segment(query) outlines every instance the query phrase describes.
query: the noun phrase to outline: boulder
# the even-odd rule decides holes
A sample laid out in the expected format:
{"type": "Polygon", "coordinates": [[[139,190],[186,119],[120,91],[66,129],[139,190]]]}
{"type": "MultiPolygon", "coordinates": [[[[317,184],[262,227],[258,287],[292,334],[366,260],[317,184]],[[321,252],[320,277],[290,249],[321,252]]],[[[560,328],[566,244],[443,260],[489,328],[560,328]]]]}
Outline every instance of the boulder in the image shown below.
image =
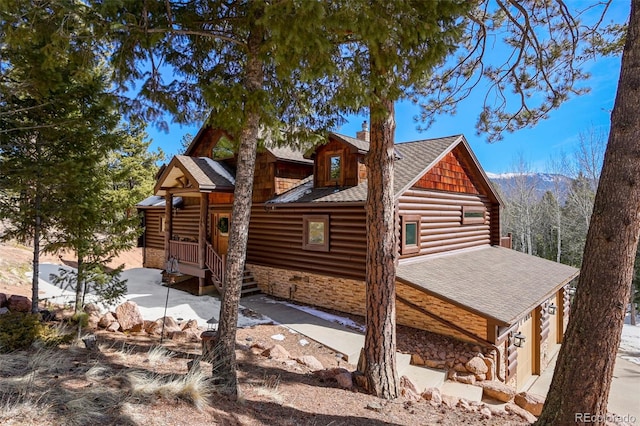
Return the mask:
{"type": "Polygon", "coordinates": [[[102,316],[99,320],[97,325],[103,328],[108,328],[111,323],[116,322],[116,318],[115,317],[111,312],[108,312],[102,316]]]}
{"type": "Polygon", "coordinates": [[[106,328],[107,331],[113,332],[117,332],[121,327],[118,321],[113,321],[113,322],[109,324],[106,328]]]}
{"type": "Polygon", "coordinates": [[[461,383],[466,384],[472,385],[476,383],[476,378],[474,374],[470,373],[458,373],[456,377],[456,381],[461,383]]]}
{"type": "Polygon", "coordinates": [[[467,361],[465,365],[466,370],[474,374],[485,374],[489,371],[484,359],[479,357],[474,357],[467,361]]]}
{"type": "Polygon", "coordinates": [[[6,314],[10,312],[8,308],[6,307],[0,307],[0,315],[6,314]]]}
{"type": "Polygon", "coordinates": [[[296,359],[297,362],[308,367],[309,368],[313,371],[323,370],[325,368],[319,360],[313,356],[309,355],[306,355],[296,359]]]}
{"type": "Polygon", "coordinates": [[[7,306],[11,312],[22,312],[26,313],[31,312],[31,308],[32,300],[24,296],[13,295],[8,298],[7,302],[7,306]]]}
{"type": "Polygon", "coordinates": [[[182,329],[175,319],[171,317],[163,317],[165,318],[160,318],[155,321],[154,320],[155,326],[151,326],[145,327],[145,331],[149,334],[160,336],[163,331],[163,321],[164,323],[164,335],[168,336],[172,333],[182,331],[182,329]]]}
{"type": "Polygon", "coordinates": [[[483,388],[483,396],[495,399],[502,402],[508,402],[513,399],[516,393],[514,388],[505,384],[501,382],[495,381],[482,381],[475,384],[483,388]]]}
{"type": "Polygon", "coordinates": [[[120,305],[116,309],[116,317],[123,331],[131,331],[136,332],[142,330],[144,325],[144,320],[136,303],[131,301],[127,301],[120,305]]]}
{"type": "Polygon", "coordinates": [[[412,382],[410,378],[406,376],[401,376],[399,382],[399,387],[401,395],[407,399],[414,401],[419,401],[421,397],[417,389],[416,385],[412,382]]]}
{"type": "Polygon", "coordinates": [[[170,333],[165,333],[171,340],[179,342],[196,342],[200,340],[199,334],[196,330],[188,329],[186,330],[174,331],[170,333]]]}
{"type": "Polygon", "coordinates": [[[540,416],[544,404],[545,398],[539,395],[529,393],[525,392],[521,392],[515,395],[514,400],[515,404],[524,409],[530,413],[536,416],[540,416]]]}
{"type": "Polygon", "coordinates": [[[321,381],[326,381],[335,380],[335,377],[339,374],[344,373],[342,372],[347,372],[349,371],[343,368],[328,368],[330,369],[325,369],[314,371],[313,374],[320,378],[321,381]]]}
{"type": "Polygon", "coordinates": [[[352,375],[348,370],[347,372],[346,370],[339,373],[335,376],[335,379],[339,387],[343,388],[344,389],[352,389],[353,387],[353,379],[352,375]]]}
{"type": "Polygon", "coordinates": [[[6,294],[2,293],[0,293],[0,308],[6,307],[7,303],[7,298],[6,294]]]}
{"type": "Polygon", "coordinates": [[[487,371],[485,380],[494,380],[495,364],[492,358],[484,358],[483,360],[485,363],[487,367],[487,371]]]}
{"type": "Polygon", "coordinates": [[[286,360],[290,358],[290,354],[285,348],[280,345],[276,344],[267,349],[262,352],[262,356],[268,357],[272,359],[279,360],[286,360]]]}
{"type": "Polygon", "coordinates": [[[414,353],[411,357],[411,364],[416,365],[423,365],[425,364],[425,360],[423,359],[421,355],[414,353]]]}
{"type": "Polygon", "coordinates": [[[84,308],[84,312],[90,315],[91,316],[92,314],[99,317],[101,314],[101,310],[97,305],[93,303],[88,303],[84,308]]]}
{"type": "Polygon", "coordinates": [[[505,406],[505,411],[517,415],[529,423],[534,423],[538,419],[532,414],[517,405],[510,403],[505,406]]]}
{"type": "Polygon", "coordinates": [[[189,320],[182,326],[182,330],[193,329],[198,329],[198,324],[196,320],[189,320]]]}
{"type": "Polygon", "coordinates": [[[433,387],[429,388],[428,388],[421,394],[422,398],[433,403],[439,406],[442,402],[442,396],[440,391],[439,388],[433,387]]]}

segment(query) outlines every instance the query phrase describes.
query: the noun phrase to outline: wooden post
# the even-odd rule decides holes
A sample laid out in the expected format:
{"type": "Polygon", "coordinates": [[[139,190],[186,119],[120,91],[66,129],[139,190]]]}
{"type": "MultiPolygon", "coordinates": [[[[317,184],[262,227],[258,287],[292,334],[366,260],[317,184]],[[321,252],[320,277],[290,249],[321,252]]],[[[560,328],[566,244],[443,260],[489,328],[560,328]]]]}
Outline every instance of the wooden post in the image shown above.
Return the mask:
{"type": "MultiPolygon", "coordinates": [[[[207,225],[208,210],[209,202],[208,193],[200,193],[200,212],[199,223],[198,246],[198,263],[200,270],[205,268],[206,251],[207,225]]],[[[206,284],[205,277],[199,277],[199,289],[198,294],[201,295],[206,284]]]]}
{"type": "Polygon", "coordinates": [[[165,261],[169,259],[170,255],[170,242],[172,231],[172,221],[173,199],[173,194],[167,191],[165,197],[166,201],[165,208],[165,218],[164,222],[165,230],[165,261]]]}

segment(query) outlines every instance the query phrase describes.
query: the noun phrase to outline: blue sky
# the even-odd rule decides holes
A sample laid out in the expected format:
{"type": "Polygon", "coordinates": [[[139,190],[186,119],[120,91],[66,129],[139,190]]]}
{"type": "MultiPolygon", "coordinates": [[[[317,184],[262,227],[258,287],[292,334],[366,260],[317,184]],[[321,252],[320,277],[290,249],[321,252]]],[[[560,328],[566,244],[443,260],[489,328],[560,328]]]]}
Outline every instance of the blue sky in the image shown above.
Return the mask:
{"type": "MultiPolygon", "coordinates": [[[[459,104],[456,116],[439,116],[431,127],[425,132],[419,132],[414,118],[419,112],[419,107],[407,102],[396,103],[396,142],[400,142],[459,134],[464,134],[485,171],[493,173],[513,172],[517,157],[522,157],[533,171],[545,172],[550,158],[559,156],[563,152],[568,155],[575,151],[579,134],[593,129],[602,130],[607,134],[610,124],[610,116],[615,97],[620,67],[620,57],[606,57],[588,62],[585,69],[592,75],[585,85],[591,89],[589,93],[579,96],[573,96],[558,109],[550,113],[549,118],[538,123],[535,127],[504,134],[504,140],[489,144],[484,136],[476,136],[474,126],[481,108],[481,100],[485,93],[480,89],[476,90],[472,96],[459,104]]],[[[198,126],[186,127],[170,124],[169,134],[150,126],[147,131],[153,140],[152,147],[160,147],[171,156],[177,153],[184,133],[197,134],[198,126]]],[[[629,1],[615,0],[608,21],[624,22],[627,18],[629,1]]],[[[351,116],[347,123],[335,130],[340,133],[352,136],[361,129],[362,122],[368,118],[364,116],[351,116]]]]}

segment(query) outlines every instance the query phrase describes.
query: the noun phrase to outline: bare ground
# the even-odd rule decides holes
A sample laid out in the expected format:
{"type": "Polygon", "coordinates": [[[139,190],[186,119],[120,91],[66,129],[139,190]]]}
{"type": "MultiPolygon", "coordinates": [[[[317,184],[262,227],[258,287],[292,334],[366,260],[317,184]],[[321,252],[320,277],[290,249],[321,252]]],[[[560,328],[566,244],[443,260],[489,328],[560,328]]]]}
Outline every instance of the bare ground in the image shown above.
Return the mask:
{"type": "MultiPolygon", "coordinates": [[[[313,355],[327,368],[344,367],[352,371],[354,367],[343,362],[334,352],[312,340],[277,325],[262,325],[238,330],[237,345],[238,373],[241,397],[238,401],[229,399],[209,381],[212,366],[203,360],[200,365],[201,374],[188,374],[187,363],[200,356],[200,344],[167,342],[160,350],[157,338],[133,334],[97,332],[98,349],[88,350],[81,344],[48,349],[38,348],[0,355],[0,425],[62,424],[69,425],[97,424],[104,425],[366,425],[519,425],[527,423],[517,416],[494,413],[490,418],[460,407],[436,406],[423,400],[416,402],[402,398],[392,401],[381,400],[357,390],[340,389],[335,381],[323,379],[292,359],[285,361],[264,357],[256,347],[269,347],[276,343],[282,345],[294,359],[304,355],[313,355]],[[271,337],[279,333],[285,340],[277,341],[271,337]]],[[[0,245],[0,292],[30,296],[30,284],[24,273],[29,271],[31,258],[27,249],[15,246],[0,245]]],[[[139,268],[141,256],[134,251],[115,261],[139,268]]],[[[54,255],[40,260],[59,263],[73,262],[71,257],[54,255]]]]}

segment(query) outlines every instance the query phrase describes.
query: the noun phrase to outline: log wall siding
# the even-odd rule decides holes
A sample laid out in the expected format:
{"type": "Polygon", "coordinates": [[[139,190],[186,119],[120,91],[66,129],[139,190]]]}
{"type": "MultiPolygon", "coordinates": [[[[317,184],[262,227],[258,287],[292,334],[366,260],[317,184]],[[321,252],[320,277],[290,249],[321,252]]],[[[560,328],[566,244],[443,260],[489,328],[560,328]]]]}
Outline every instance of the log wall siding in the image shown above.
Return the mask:
{"type": "Polygon", "coordinates": [[[419,253],[404,255],[400,258],[429,254],[482,245],[492,244],[491,231],[491,223],[494,219],[492,215],[491,204],[487,197],[481,195],[450,193],[413,189],[405,192],[399,199],[398,210],[400,215],[416,215],[421,216],[419,241],[420,249],[419,253]],[[485,208],[485,222],[478,224],[462,224],[462,206],[476,206],[485,208]]]}
{"type": "MultiPolygon", "coordinates": [[[[268,267],[247,262],[247,269],[251,270],[260,288],[264,293],[306,304],[328,308],[363,316],[365,315],[365,283],[361,280],[357,280],[333,277],[296,270],[268,267]]],[[[405,284],[397,282],[397,295],[467,330],[486,340],[487,320],[479,316],[432,296],[428,295],[405,284]]],[[[446,335],[469,342],[477,343],[476,341],[404,304],[396,302],[396,318],[398,324],[446,335]]]]}
{"type": "Polygon", "coordinates": [[[247,251],[247,263],[283,268],[287,268],[322,274],[363,280],[365,272],[366,240],[365,212],[363,206],[338,206],[333,204],[325,207],[301,208],[280,207],[272,211],[266,211],[263,205],[256,205],[252,208],[247,251]],[[303,250],[303,218],[304,214],[329,215],[329,252],[303,250]]]}
{"type": "Polygon", "coordinates": [[[160,218],[164,216],[164,208],[159,208],[157,209],[148,209],[144,210],[145,220],[145,247],[164,250],[164,233],[160,229],[160,218]]]}
{"type": "MultiPolygon", "coordinates": [[[[173,216],[173,220],[172,239],[176,239],[182,241],[198,242],[200,211],[199,198],[192,198],[192,200],[197,201],[199,204],[190,205],[186,205],[175,212],[173,216]]],[[[190,199],[185,197],[185,201],[190,199]]]]}
{"type": "Polygon", "coordinates": [[[452,151],[447,154],[433,167],[415,183],[415,187],[423,189],[430,189],[472,194],[481,194],[469,176],[465,167],[461,164],[455,151],[452,151]]]}

